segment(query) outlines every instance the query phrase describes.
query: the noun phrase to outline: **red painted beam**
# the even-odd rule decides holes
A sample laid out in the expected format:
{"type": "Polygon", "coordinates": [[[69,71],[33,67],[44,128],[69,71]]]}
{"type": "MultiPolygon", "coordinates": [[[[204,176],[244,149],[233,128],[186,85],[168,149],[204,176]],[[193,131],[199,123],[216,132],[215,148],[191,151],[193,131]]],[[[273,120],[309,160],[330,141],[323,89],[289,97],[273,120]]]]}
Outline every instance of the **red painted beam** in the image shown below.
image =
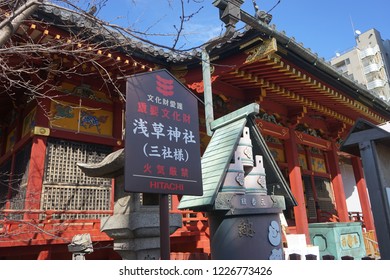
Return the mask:
{"type": "Polygon", "coordinates": [[[308,226],[308,219],[306,209],[305,197],[304,192],[302,180],[302,175],[301,170],[298,159],[298,152],[297,141],[294,128],[290,128],[290,138],[285,141],[285,146],[286,156],[288,164],[290,184],[292,193],[296,200],[298,205],[294,207],[294,211],[296,226],[296,233],[301,234],[305,234],[307,243],[310,244],[310,238],[308,226]]]}
{"type": "Polygon", "coordinates": [[[370,201],[368,196],[368,192],[366,182],[364,178],[364,173],[362,165],[360,158],[356,157],[352,157],[351,160],[352,164],[358,192],[360,202],[362,210],[364,222],[365,226],[367,230],[375,230],[373,215],[371,210],[371,206],[370,201]]]}
{"type": "Polygon", "coordinates": [[[339,158],[338,158],[336,145],[332,142],[332,150],[326,153],[328,161],[328,164],[331,176],[331,180],[333,187],[335,198],[337,212],[340,222],[350,222],[349,218],[345,195],[343,182],[341,173],[339,165],[339,158]]]}
{"type": "MultiPolygon", "coordinates": [[[[47,137],[41,136],[35,136],[33,138],[28,175],[28,180],[26,190],[25,204],[24,209],[40,209],[41,196],[42,190],[43,179],[45,162],[47,137]]],[[[38,215],[26,213],[24,218],[28,220],[29,219],[38,219],[38,215]]]]}

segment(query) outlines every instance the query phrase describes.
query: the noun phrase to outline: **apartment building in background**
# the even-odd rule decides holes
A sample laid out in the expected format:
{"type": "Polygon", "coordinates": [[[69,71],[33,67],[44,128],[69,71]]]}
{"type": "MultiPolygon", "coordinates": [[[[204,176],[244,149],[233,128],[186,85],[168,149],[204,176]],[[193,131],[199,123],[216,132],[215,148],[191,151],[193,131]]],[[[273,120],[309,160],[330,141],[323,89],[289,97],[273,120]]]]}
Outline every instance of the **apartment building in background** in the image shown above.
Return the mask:
{"type": "Polygon", "coordinates": [[[378,97],[385,101],[390,102],[390,87],[389,83],[390,79],[390,39],[385,40],[381,38],[380,32],[375,29],[371,29],[362,33],[356,29],[356,46],[352,49],[341,54],[337,54],[337,56],[331,59],[331,64],[344,74],[348,75],[353,80],[364,85],[378,97]]]}

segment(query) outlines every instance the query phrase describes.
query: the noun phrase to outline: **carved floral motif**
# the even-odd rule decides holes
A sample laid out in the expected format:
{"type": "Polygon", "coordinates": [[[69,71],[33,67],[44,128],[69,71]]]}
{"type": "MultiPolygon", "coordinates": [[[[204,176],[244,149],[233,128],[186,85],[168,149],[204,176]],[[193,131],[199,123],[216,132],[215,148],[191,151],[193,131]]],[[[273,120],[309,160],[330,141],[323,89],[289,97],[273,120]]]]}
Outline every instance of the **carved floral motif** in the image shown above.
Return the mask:
{"type": "MultiPolygon", "coordinates": [[[[203,93],[204,91],[204,85],[203,81],[199,81],[201,82],[195,82],[191,84],[186,85],[191,89],[194,90],[198,93],[203,93]]],[[[212,76],[211,79],[212,84],[219,76],[217,74],[216,76],[212,76]]]]}

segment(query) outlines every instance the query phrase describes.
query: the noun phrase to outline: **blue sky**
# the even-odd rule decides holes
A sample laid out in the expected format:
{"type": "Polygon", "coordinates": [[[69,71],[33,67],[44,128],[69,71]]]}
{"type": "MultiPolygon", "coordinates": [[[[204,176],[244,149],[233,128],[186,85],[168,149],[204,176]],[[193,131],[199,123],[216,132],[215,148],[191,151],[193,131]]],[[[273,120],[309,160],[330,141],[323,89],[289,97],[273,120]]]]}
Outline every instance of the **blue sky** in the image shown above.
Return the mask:
{"type": "MultiPolygon", "coordinates": [[[[297,42],[302,42],[304,46],[320,56],[328,60],[335,56],[337,52],[342,52],[355,47],[354,30],[366,31],[372,28],[378,29],[383,39],[390,39],[390,0],[384,0],[303,0],[282,0],[271,12],[273,16],[271,24],[275,24],[278,31],[284,31],[287,36],[295,38],[297,42]]],[[[96,16],[113,23],[132,28],[136,30],[159,34],[175,34],[174,25],[178,26],[181,9],[180,0],[108,0],[107,4],[99,12],[96,16]]],[[[186,23],[182,40],[178,46],[184,49],[204,43],[213,37],[220,35],[223,24],[219,19],[219,10],[213,6],[213,0],[184,0],[186,15],[193,13],[202,7],[200,11],[193,16],[190,21],[186,23]]],[[[261,10],[269,11],[278,1],[276,0],[256,0],[261,10]]],[[[166,45],[172,45],[172,37],[159,35],[150,37],[150,40],[166,45]]],[[[250,14],[254,14],[254,10],[252,0],[245,0],[241,8],[250,14]]]]}

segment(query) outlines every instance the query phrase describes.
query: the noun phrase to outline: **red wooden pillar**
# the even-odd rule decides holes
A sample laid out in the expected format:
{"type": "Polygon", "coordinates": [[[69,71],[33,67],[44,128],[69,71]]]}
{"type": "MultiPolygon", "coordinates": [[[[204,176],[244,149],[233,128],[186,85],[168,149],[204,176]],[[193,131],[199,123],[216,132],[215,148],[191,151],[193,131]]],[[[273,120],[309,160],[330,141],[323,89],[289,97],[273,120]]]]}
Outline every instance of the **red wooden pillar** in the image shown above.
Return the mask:
{"type": "MultiPolygon", "coordinates": [[[[113,104],[113,114],[112,135],[115,140],[116,138],[116,145],[117,146],[113,147],[113,151],[117,151],[117,150],[122,148],[124,144],[123,141],[124,118],[124,113],[123,109],[124,107],[124,103],[118,100],[115,100],[113,104]]],[[[111,191],[110,204],[112,209],[114,208],[115,200],[115,178],[113,178],[111,182],[111,191]]]]}
{"type": "Polygon", "coordinates": [[[364,178],[364,172],[362,166],[362,164],[360,158],[356,157],[352,157],[351,160],[358,191],[360,203],[361,205],[365,226],[367,230],[375,230],[374,221],[370,203],[367,190],[366,182],[364,178]]]}
{"type": "Polygon", "coordinates": [[[179,210],[177,209],[180,201],[180,200],[178,195],[172,195],[171,198],[171,203],[172,207],[171,210],[175,211],[179,210]]]}
{"type": "Polygon", "coordinates": [[[117,144],[118,146],[122,146],[123,126],[123,103],[119,101],[115,101],[113,104],[113,127],[112,129],[114,138],[117,139],[117,144]]]}
{"type": "Polygon", "coordinates": [[[28,178],[26,192],[25,207],[26,213],[23,219],[38,219],[39,215],[37,214],[27,212],[33,210],[40,210],[40,205],[42,189],[44,170],[45,159],[46,153],[46,149],[47,137],[43,136],[34,136],[33,139],[30,157],[30,162],[28,174],[28,178]]]}
{"type": "Polygon", "coordinates": [[[338,215],[340,222],[349,222],[349,218],[346,201],[343,182],[341,173],[339,165],[339,159],[337,153],[337,149],[334,143],[332,143],[332,148],[327,154],[328,165],[330,170],[331,178],[335,197],[336,207],[338,215]]]}
{"type": "MultiPolygon", "coordinates": [[[[32,144],[30,156],[30,161],[28,173],[28,178],[26,190],[25,209],[28,212],[24,215],[24,219],[36,219],[40,216],[38,214],[28,213],[29,210],[39,210],[42,192],[45,158],[46,154],[47,136],[34,135],[32,138],[32,144]]],[[[50,110],[50,99],[45,99],[40,102],[40,106],[37,106],[36,118],[35,120],[37,126],[43,127],[48,129],[49,123],[48,114],[50,110]]]]}
{"type": "Polygon", "coordinates": [[[289,177],[290,185],[292,193],[296,200],[298,205],[294,207],[294,213],[296,225],[296,232],[299,234],[305,234],[306,236],[307,243],[310,243],[310,238],[308,226],[308,220],[307,216],[305,198],[303,186],[301,169],[299,164],[298,155],[298,149],[297,145],[296,136],[293,128],[290,128],[290,138],[285,141],[285,145],[286,157],[288,163],[289,177]]]}

